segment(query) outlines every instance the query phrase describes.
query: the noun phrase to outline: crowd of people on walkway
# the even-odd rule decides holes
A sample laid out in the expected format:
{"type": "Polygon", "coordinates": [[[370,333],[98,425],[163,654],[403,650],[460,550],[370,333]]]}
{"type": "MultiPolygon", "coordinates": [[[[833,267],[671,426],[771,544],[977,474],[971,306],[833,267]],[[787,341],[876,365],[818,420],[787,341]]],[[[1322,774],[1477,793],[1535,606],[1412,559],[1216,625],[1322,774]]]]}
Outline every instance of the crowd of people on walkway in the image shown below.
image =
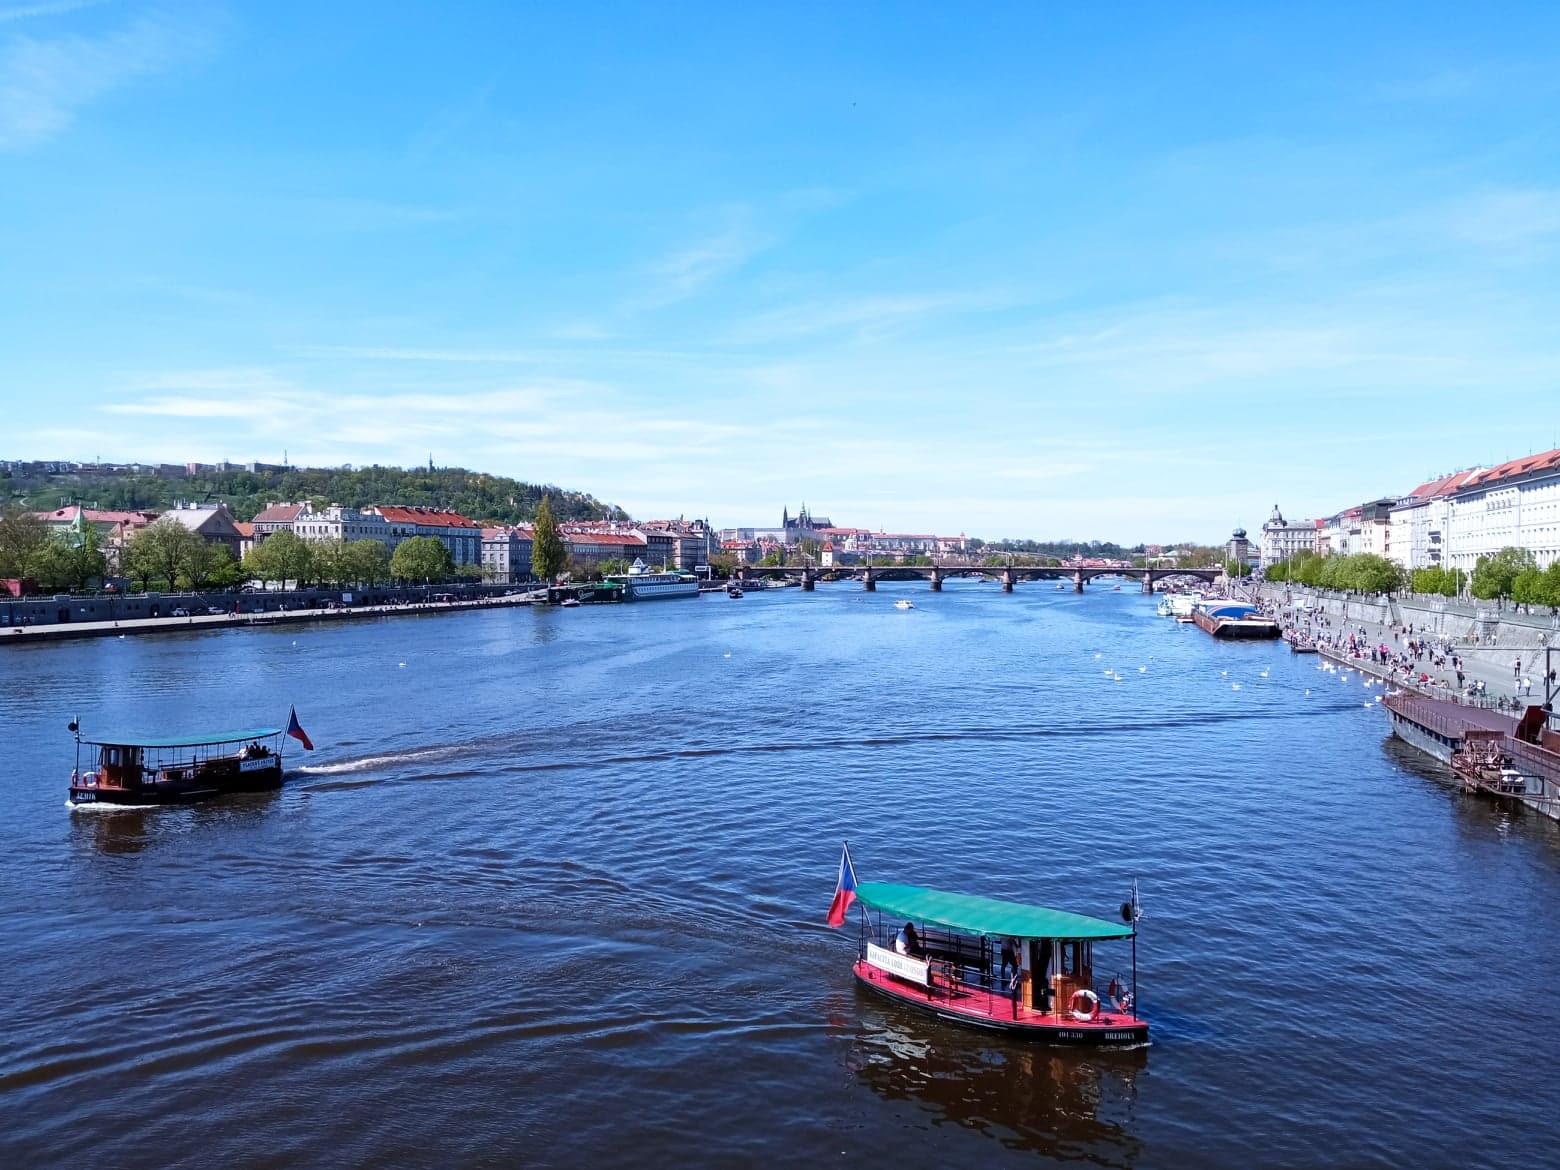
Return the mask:
{"type": "MultiPolygon", "coordinates": [[[[1285,636],[1300,646],[1313,647],[1334,657],[1370,664],[1376,674],[1404,687],[1469,703],[1494,706],[1499,709],[1522,706],[1535,696],[1534,681],[1519,655],[1512,661],[1513,677],[1510,697],[1501,691],[1491,701],[1488,679],[1474,677],[1453,638],[1407,624],[1389,627],[1374,634],[1364,623],[1334,622],[1333,618],[1322,613],[1288,614],[1279,606],[1270,604],[1265,607],[1285,628],[1285,636]]],[[[1553,687],[1556,671],[1545,681],[1540,670],[1539,690],[1546,681],[1553,687]]]]}

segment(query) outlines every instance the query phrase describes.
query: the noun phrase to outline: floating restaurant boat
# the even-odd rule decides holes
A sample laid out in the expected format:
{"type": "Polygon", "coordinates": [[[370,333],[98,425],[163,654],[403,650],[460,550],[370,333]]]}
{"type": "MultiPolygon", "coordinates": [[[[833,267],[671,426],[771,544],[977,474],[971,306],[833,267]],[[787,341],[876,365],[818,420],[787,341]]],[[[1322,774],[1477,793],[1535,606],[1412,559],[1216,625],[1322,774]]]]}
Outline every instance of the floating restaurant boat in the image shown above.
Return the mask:
{"type": "Polygon", "coordinates": [[[282,734],[294,734],[290,729],[260,728],[163,739],[150,739],[119,736],[95,740],[82,738],[76,721],[70,725],[77,735],[77,764],[71,778],[69,800],[72,805],[96,804],[141,806],[186,803],[231,793],[254,792],[279,788],[283,781],[282,734]],[[89,748],[89,769],[81,770],[82,747],[89,748]]]}
{"type": "Polygon", "coordinates": [[[1122,906],[1122,923],[1047,908],[913,886],[874,882],[856,883],[847,852],[841,863],[841,882],[852,894],[837,893],[830,924],[842,925],[851,900],[861,907],[855,977],[863,988],[901,1004],[950,1021],[1059,1045],[1129,1047],[1148,1043],[1149,1024],[1136,1013],[1136,894],[1122,906]],[[1095,986],[1095,944],[1131,939],[1131,974],[1110,979],[1102,994],[1095,986]]]}
{"type": "Polygon", "coordinates": [[[1386,696],[1383,702],[1390,713],[1393,736],[1449,765],[1467,789],[1514,801],[1560,819],[1560,733],[1548,728],[1548,714],[1541,706],[1529,706],[1520,717],[1445,700],[1399,693],[1386,696]]]}
{"type": "Polygon", "coordinates": [[[1229,601],[1206,601],[1197,605],[1191,612],[1192,620],[1197,626],[1214,637],[1228,639],[1272,639],[1280,636],[1280,628],[1277,622],[1261,614],[1257,607],[1245,602],[1229,601]]]}
{"type": "Polygon", "coordinates": [[[603,578],[605,582],[621,589],[624,600],[631,601],[669,598],[674,597],[697,597],[699,593],[699,580],[691,573],[671,572],[657,572],[649,570],[641,559],[636,559],[627,574],[609,575],[603,578]]]}

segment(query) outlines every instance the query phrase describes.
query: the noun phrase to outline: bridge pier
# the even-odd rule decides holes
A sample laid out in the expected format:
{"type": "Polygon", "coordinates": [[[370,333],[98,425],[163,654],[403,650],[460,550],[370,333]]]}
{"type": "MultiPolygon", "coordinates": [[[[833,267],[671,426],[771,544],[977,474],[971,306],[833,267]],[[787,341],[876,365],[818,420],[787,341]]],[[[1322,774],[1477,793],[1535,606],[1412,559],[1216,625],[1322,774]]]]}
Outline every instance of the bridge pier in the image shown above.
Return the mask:
{"type": "Polygon", "coordinates": [[[1143,581],[1142,592],[1145,594],[1151,594],[1154,592],[1152,575],[1146,572],[1143,581]]]}
{"type": "Polygon", "coordinates": [[[808,592],[815,591],[816,579],[814,573],[809,569],[804,569],[801,579],[801,587],[804,592],[808,592]]]}
{"type": "Polygon", "coordinates": [[[1073,591],[1080,594],[1084,592],[1084,578],[1081,570],[1074,573],[1074,587],[1073,591]]]}
{"type": "Polygon", "coordinates": [[[943,588],[943,580],[938,566],[933,566],[930,581],[930,590],[933,592],[941,592],[943,588]]]}
{"type": "Polygon", "coordinates": [[[1004,572],[1002,578],[1002,591],[1005,593],[1013,593],[1016,580],[1016,576],[1012,568],[1008,567],[1004,572]]]}
{"type": "Polygon", "coordinates": [[[870,564],[868,564],[863,575],[863,583],[864,591],[872,592],[876,592],[876,580],[871,569],[870,564]]]}

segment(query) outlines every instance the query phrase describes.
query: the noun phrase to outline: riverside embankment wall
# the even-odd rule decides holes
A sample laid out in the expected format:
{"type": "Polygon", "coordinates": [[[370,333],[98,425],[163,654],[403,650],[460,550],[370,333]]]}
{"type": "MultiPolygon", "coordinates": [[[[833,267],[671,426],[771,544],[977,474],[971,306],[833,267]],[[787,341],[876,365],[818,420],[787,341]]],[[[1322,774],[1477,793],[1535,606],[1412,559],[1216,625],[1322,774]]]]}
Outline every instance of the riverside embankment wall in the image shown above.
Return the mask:
{"type": "Polygon", "coordinates": [[[0,597],[0,627],[10,627],[167,618],[178,608],[200,616],[215,608],[226,614],[250,615],[321,607],[327,603],[341,604],[348,597],[355,606],[377,606],[429,600],[432,596],[446,594],[463,601],[477,601],[523,587],[472,583],[425,586],[376,586],[343,590],[321,588],[235,592],[221,591],[78,596],[64,595],[18,599],[0,597]]]}
{"type": "Polygon", "coordinates": [[[1546,607],[1532,607],[1532,612],[1517,612],[1490,602],[1467,603],[1451,598],[1416,595],[1396,596],[1350,594],[1272,583],[1259,587],[1262,597],[1283,606],[1309,600],[1312,612],[1326,615],[1336,627],[1353,622],[1394,626],[1412,625],[1416,632],[1425,631],[1475,649],[1537,650],[1547,645],[1560,646],[1560,614],[1546,607]]]}

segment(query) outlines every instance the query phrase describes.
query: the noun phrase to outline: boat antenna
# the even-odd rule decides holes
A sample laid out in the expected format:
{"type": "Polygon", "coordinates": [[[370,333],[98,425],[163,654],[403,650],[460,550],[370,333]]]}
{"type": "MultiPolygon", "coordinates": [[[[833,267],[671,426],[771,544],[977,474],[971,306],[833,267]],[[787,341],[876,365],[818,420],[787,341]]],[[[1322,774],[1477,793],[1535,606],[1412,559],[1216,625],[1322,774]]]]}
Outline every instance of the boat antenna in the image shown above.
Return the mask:
{"type": "Polygon", "coordinates": [[[1135,877],[1133,881],[1131,899],[1133,932],[1131,937],[1132,941],[1132,1007],[1134,1015],[1141,1019],[1136,980],[1137,974],[1137,923],[1140,916],[1138,893],[1138,881],[1135,877]]]}

